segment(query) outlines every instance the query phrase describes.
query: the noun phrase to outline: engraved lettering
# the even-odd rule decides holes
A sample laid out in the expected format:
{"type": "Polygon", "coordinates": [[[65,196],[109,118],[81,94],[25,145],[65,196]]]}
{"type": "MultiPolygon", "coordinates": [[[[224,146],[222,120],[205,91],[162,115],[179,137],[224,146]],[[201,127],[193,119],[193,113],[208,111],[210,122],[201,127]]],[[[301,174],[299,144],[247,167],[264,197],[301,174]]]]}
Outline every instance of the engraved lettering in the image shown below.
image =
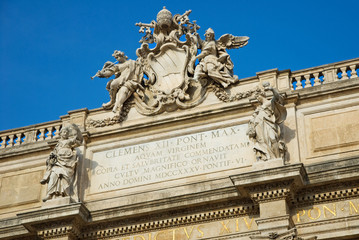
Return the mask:
{"type": "Polygon", "coordinates": [[[329,209],[328,207],[324,205],[323,208],[324,217],[327,218],[327,211],[331,213],[332,215],[337,216],[336,211],[336,206],[334,202],[333,205],[333,210],[329,209]]]}
{"type": "Polygon", "coordinates": [[[308,210],[308,217],[313,220],[314,220],[318,219],[321,215],[321,212],[319,208],[317,207],[313,207],[313,209],[308,210]],[[312,217],[312,211],[315,210],[316,210],[316,217],[312,217]]]}
{"type": "Polygon", "coordinates": [[[225,170],[233,169],[250,165],[253,160],[245,156],[252,156],[252,149],[246,133],[247,124],[241,125],[197,133],[161,140],[103,151],[94,152],[91,164],[91,182],[89,193],[92,194],[155,183],[163,181],[183,178],[225,170]]]}
{"type": "Polygon", "coordinates": [[[221,223],[222,227],[220,234],[225,234],[225,231],[227,233],[231,233],[227,225],[229,224],[229,221],[226,222],[228,223],[224,223],[224,221],[219,222],[221,223]]]}
{"type": "Polygon", "coordinates": [[[300,217],[304,216],[305,214],[305,210],[298,210],[296,216],[297,214],[297,221],[298,223],[301,222],[300,217]]]}
{"type": "Polygon", "coordinates": [[[166,230],[162,230],[164,231],[160,231],[155,234],[154,240],[159,240],[157,239],[158,235],[163,234],[167,232],[166,230]]]}
{"type": "Polygon", "coordinates": [[[246,225],[248,230],[250,230],[254,219],[252,216],[250,223],[249,224],[247,220],[244,216],[243,219],[246,225]]]}
{"type": "Polygon", "coordinates": [[[178,228],[177,229],[173,229],[172,232],[172,236],[173,236],[172,240],[175,240],[176,239],[175,235],[176,237],[176,231],[181,229],[178,228]]]}
{"type": "Polygon", "coordinates": [[[188,233],[186,228],[184,227],[183,229],[188,239],[190,239],[191,235],[193,231],[194,226],[193,225],[190,231],[188,235],[188,233]]]}
{"type": "Polygon", "coordinates": [[[203,238],[204,236],[204,232],[199,228],[203,226],[202,225],[198,225],[200,226],[197,226],[197,230],[201,235],[198,237],[196,238],[203,238]]]}
{"type": "Polygon", "coordinates": [[[353,212],[358,213],[359,206],[359,204],[357,209],[356,207],[352,201],[349,201],[350,216],[351,215],[353,215],[355,213],[353,212]]]}

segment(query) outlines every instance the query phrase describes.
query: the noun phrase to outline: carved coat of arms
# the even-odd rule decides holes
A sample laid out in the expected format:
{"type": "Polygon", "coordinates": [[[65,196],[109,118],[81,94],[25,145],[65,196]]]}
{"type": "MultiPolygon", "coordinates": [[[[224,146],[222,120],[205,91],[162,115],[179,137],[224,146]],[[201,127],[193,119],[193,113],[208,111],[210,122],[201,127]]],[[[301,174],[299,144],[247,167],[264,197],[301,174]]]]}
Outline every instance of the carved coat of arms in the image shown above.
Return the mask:
{"type": "Polygon", "coordinates": [[[111,100],[102,106],[106,109],[112,109],[114,113],[119,113],[118,122],[123,120],[129,109],[124,107],[131,97],[138,112],[144,115],[153,115],[168,111],[190,108],[198,105],[204,100],[209,88],[214,85],[218,88],[226,89],[229,85],[238,83],[238,77],[233,74],[233,64],[226,49],[244,47],[248,42],[249,37],[237,37],[226,33],[216,41],[214,31],[210,28],[206,31],[204,40],[202,40],[197,32],[200,28],[195,21],[191,22],[189,18],[190,10],[182,14],[177,14],[173,16],[171,12],[164,8],[157,15],[156,21],[149,23],[136,23],[140,28],[140,32],[145,34],[140,41],[141,46],[136,52],[137,60],[128,60],[124,53],[116,50],[113,55],[118,62],[106,62],[101,70],[96,73],[95,77],[107,78],[115,75],[114,79],[110,80],[107,86],[111,100]],[[150,44],[154,44],[154,48],[150,48],[150,44]]]}

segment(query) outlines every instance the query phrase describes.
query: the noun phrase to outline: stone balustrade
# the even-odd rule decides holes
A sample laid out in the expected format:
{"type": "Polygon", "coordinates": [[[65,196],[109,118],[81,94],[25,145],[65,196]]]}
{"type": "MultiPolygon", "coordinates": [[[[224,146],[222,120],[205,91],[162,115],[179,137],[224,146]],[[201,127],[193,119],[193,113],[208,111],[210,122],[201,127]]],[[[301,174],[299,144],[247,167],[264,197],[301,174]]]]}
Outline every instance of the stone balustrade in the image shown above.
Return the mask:
{"type": "Polygon", "coordinates": [[[57,137],[61,128],[62,123],[63,122],[60,120],[49,122],[26,127],[19,128],[2,131],[0,133],[0,149],[9,148],[16,146],[19,146],[24,144],[38,142],[48,140],[57,137]]]}
{"type": "MultiPolygon", "coordinates": [[[[239,80],[244,84],[250,84],[254,82],[261,82],[268,81],[272,86],[276,87],[281,91],[296,91],[302,89],[329,83],[356,78],[358,77],[359,65],[359,58],[356,58],[348,60],[334,63],[291,72],[290,70],[277,71],[279,69],[273,69],[257,73],[257,76],[247,78],[239,80]]],[[[0,131],[0,150],[18,146],[29,143],[44,141],[57,137],[62,124],[65,118],[81,118],[83,122],[78,125],[83,126],[86,120],[88,111],[87,109],[78,109],[80,110],[71,111],[67,117],[61,117],[64,119],[19,128],[0,131]]]]}
{"type": "Polygon", "coordinates": [[[290,80],[291,90],[299,90],[305,88],[316,86],[327,83],[356,78],[358,77],[359,61],[359,57],[354,59],[348,60],[331,64],[324,65],[307,69],[295,71],[291,73],[290,80]]]}

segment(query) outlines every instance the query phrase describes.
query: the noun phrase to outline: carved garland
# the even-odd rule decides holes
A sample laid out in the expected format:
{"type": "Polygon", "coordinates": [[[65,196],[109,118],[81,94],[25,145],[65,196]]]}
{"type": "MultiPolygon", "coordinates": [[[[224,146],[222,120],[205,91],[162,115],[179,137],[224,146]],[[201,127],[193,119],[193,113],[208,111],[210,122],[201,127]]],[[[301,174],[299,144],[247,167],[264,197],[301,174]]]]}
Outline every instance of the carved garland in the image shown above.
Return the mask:
{"type": "Polygon", "coordinates": [[[234,94],[236,95],[231,95],[228,93],[222,88],[216,84],[213,84],[211,87],[213,92],[214,92],[216,97],[220,100],[224,102],[231,102],[238,101],[245,98],[248,98],[256,94],[258,94],[263,91],[258,87],[255,88],[250,90],[238,93],[234,94]]]}
{"type": "Polygon", "coordinates": [[[126,118],[131,108],[131,106],[133,103],[129,101],[126,101],[120,114],[113,117],[99,120],[88,119],[86,123],[87,127],[92,128],[96,128],[110,126],[123,122],[126,118]]]}

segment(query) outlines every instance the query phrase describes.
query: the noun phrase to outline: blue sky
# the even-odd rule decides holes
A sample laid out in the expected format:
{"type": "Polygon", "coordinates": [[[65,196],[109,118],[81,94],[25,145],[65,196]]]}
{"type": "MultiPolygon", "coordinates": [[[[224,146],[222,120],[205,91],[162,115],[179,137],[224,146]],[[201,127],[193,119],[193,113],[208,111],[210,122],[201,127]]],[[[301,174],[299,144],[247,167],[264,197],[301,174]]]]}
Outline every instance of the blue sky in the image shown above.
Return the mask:
{"type": "Polygon", "coordinates": [[[101,107],[102,103],[110,99],[105,88],[107,79],[89,79],[107,60],[114,61],[111,55],[115,49],[123,51],[132,59],[136,59],[136,49],[140,46],[138,42],[142,36],[135,25],[136,22],[149,22],[155,19],[158,12],[165,6],[174,14],[192,10],[190,20],[196,20],[200,28],[199,33],[203,36],[205,30],[210,27],[214,29],[217,38],[226,33],[241,36],[250,36],[250,42],[245,48],[229,51],[235,66],[234,72],[241,78],[253,76],[258,72],[274,68],[296,70],[359,57],[358,44],[358,21],[359,1],[355,0],[339,1],[306,0],[296,1],[168,1],[103,1],[49,0],[45,1],[13,0],[0,0],[0,130],[15,128],[57,119],[71,110],[83,108],[93,109],[101,107]]]}

